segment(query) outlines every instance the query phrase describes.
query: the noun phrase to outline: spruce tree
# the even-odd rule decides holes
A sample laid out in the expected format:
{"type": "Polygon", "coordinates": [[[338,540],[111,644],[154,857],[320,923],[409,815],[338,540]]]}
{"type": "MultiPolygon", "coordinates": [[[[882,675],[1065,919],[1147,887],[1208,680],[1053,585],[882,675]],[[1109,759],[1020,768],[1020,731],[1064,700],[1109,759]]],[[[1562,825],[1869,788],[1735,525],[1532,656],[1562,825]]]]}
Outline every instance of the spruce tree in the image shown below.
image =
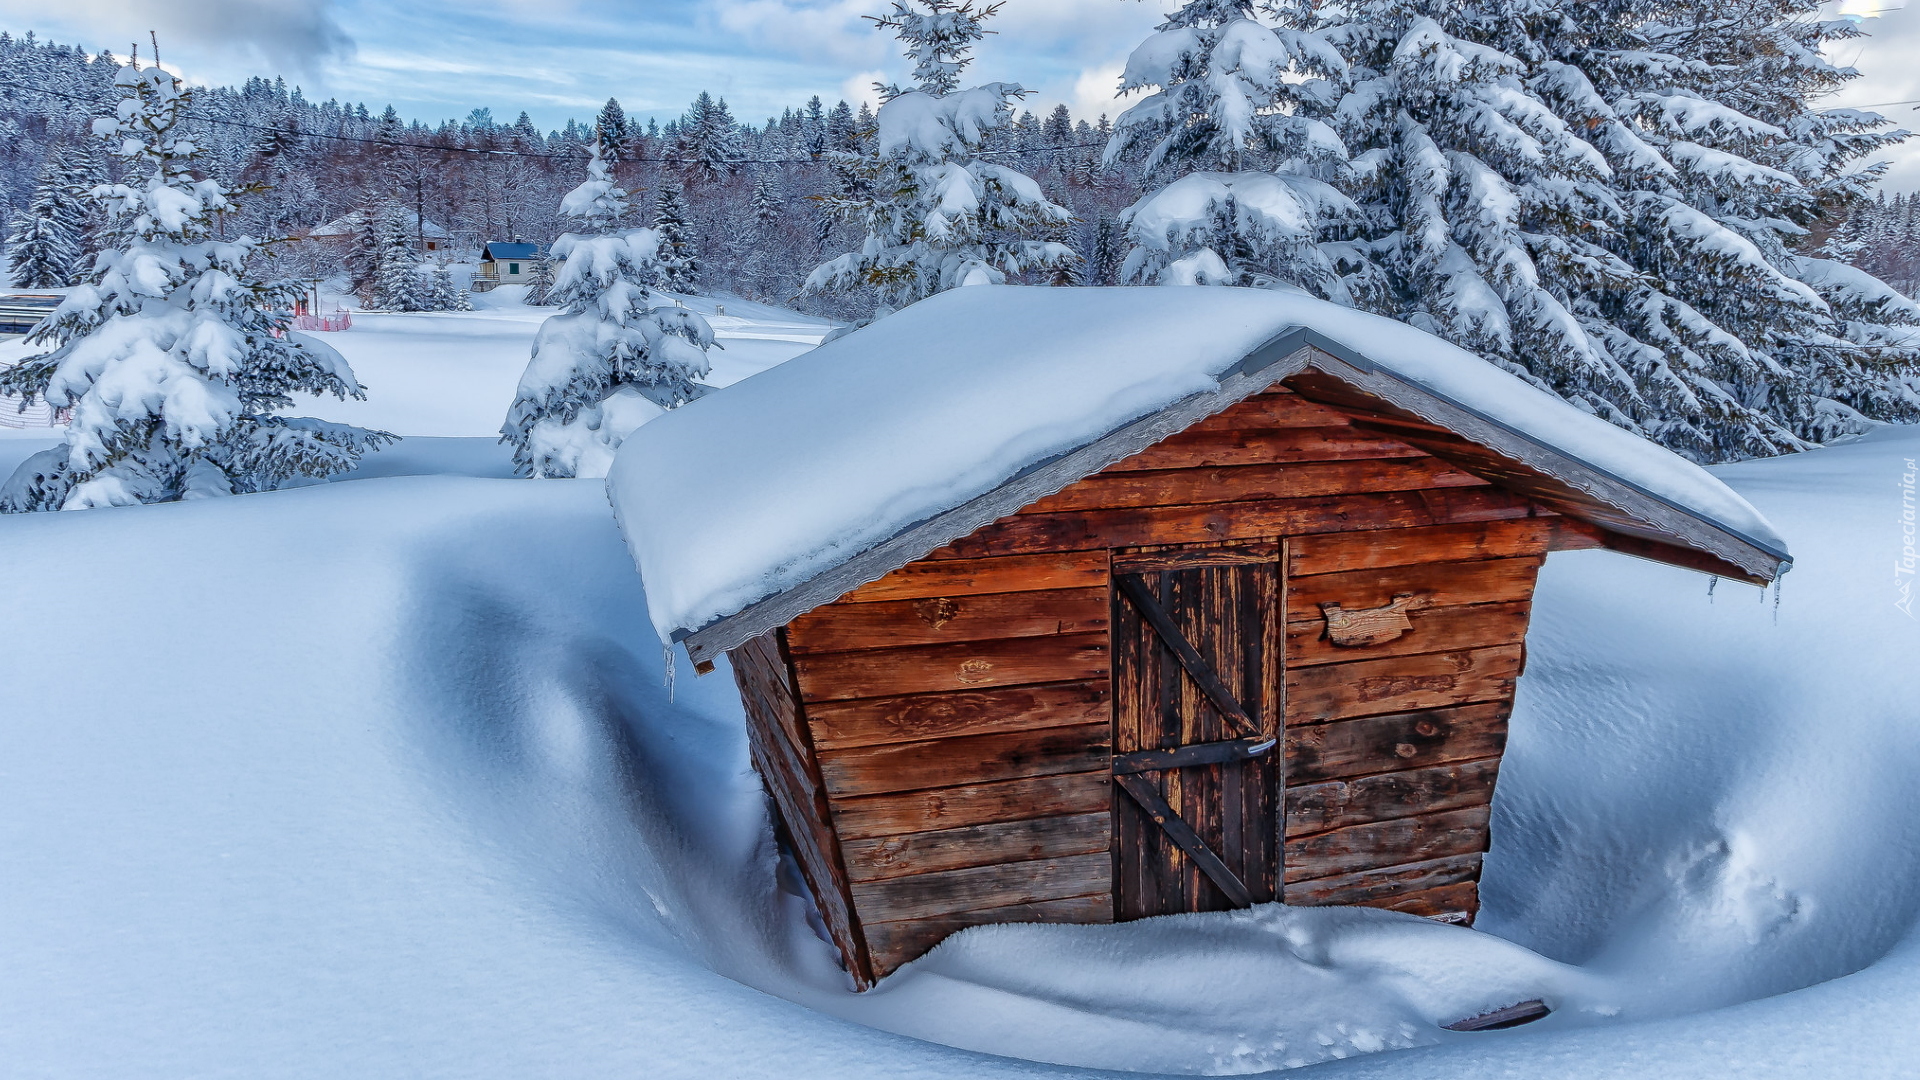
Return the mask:
{"type": "Polygon", "coordinates": [[[5,243],[14,286],[25,288],[52,288],[77,284],[85,274],[84,260],[87,217],[86,191],[78,185],[76,172],[63,147],[54,147],[33,190],[28,209],[16,214],[5,243]]]}
{"type": "Polygon", "coordinates": [[[717,100],[702,90],[678,126],[671,155],[674,163],[691,181],[711,183],[733,175],[743,157],[738,127],[724,99],[717,100]]]}
{"type": "Polygon", "coordinates": [[[390,435],[316,420],[278,416],[296,392],[364,397],[345,360],[325,345],[286,331],[299,284],[259,281],[247,266],[264,244],[251,237],[216,240],[214,217],[236,210],[220,183],[192,175],[200,147],[176,129],[191,103],[191,94],[163,69],[127,66],[113,80],[120,102],[115,115],[95,121],[94,132],[113,147],[132,181],[93,190],[107,217],[106,245],[87,283],[75,289],[29,339],[55,348],[0,372],[0,390],[72,410],[64,444],[27,459],[0,490],[0,511],[15,512],[149,503],[265,490],[350,469],[367,449],[393,439],[390,435]]]}
{"type": "Polygon", "coordinates": [[[394,312],[413,312],[429,310],[425,284],[421,275],[421,260],[414,246],[411,223],[408,214],[397,202],[388,201],[373,216],[373,230],[377,276],[374,282],[375,307],[394,312]]]}
{"type": "Polygon", "coordinates": [[[896,0],[887,16],[870,17],[878,29],[893,30],[914,65],[912,89],[881,87],[885,101],[873,124],[877,133],[870,151],[840,157],[849,174],[849,193],[823,200],[837,216],[860,223],[866,234],[860,247],[814,269],[803,286],[806,293],[853,293],[871,288],[881,315],[943,290],[970,284],[1004,282],[1010,274],[1032,273],[1051,277],[1078,260],[1070,247],[1048,238],[1073,216],[1046,198],[1033,179],[1013,169],[981,160],[976,154],[989,134],[1010,126],[1013,105],[1028,93],[1016,84],[992,83],[962,91],[958,85],[974,44],[987,32],[981,24],[999,9],[998,2],[976,7],[972,0],[896,0]]]}
{"type": "Polygon", "coordinates": [[[700,253],[684,190],[678,181],[670,175],[662,174],[656,197],[654,228],[659,236],[659,247],[656,258],[659,287],[672,292],[693,293],[701,277],[701,262],[700,253]]]}
{"type": "Polygon", "coordinates": [[[704,352],[714,344],[711,328],[698,314],[662,301],[648,286],[658,274],[662,238],[655,229],[619,229],[628,211],[627,193],[615,184],[601,139],[595,141],[588,164],[588,178],[561,202],[561,212],[576,228],[555,241],[551,253],[560,262],[551,301],[565,310],[543,322],[502,430],[502,441],[513,445],[516,468],[523,475],[538,477],[604,477],[620,442],[641,423],[702,393],[699,382],[710,370],[704,352]]]}
{"type": "Polygon", "coordinates": [[[1124,157],[1139,159],[1146,178],[1171,182],[1141,199],[1121,217],[1131,248],[1120,272],[1123,281],[1140,282],[1301,286],[1319,295],[1347,299],[1332,261],[1319,244],[1356,212],[1351,202],[1324,181],[1338,175],[1347,154],[1343,143],[1328,124],[1305,114],[1308,108],[1332,101],[1346,65],[1331,44],[1311,30],[1271,27],[1253,19],[1253,0],[1191,0],[1176,10],[1130,57],[1122,76],[1121,91],[1153,90],[1116,120],[1103,159],[1109,167],[1124,157]]]}
{"type": "Polygon", "coordinates": [[[1917,351],[1898,346],[1898,333],[1834,318],[1840,278],[1792,249],[1827,206],[1859,197],[1871,175],[1849,164],[1887,142],[1878,118],[1847,110],[1824,115],[1807,101],[1849,77],[1820,57],[1820,45],[1851,31],[1803,16],[1813,8],[1800,0],[1768,0],[1733,20],[1695,0],[1653,13],[1620,1],[1571,5],[1525,0],[1498,5],[1434,5],[1421,0],[1361,0],[1335,8],[1299,2],[1279,5],[1291,26],[1336,41],[1353,74],[1336,101],[1304,100],[1300,110],[1332,122],[1354,157],[1346,185],[1364,213],[1363,235],[1352,243],[1325,246],[1355,301],[1446,337],[1596,413],[1701,461],[1782,452],[1831,435],[1848,409],[1892,420],[1920,415],[1906,382],[1917,351]]]}
{"type": "Polygon", "coordinates": [[[615,98],[610,97],[596,117],[595,130],[601,142],[601,154],[609,164],[615,164],[620,160],[628,139],[634,134],[629,125],[622,108],[615,98]]]}

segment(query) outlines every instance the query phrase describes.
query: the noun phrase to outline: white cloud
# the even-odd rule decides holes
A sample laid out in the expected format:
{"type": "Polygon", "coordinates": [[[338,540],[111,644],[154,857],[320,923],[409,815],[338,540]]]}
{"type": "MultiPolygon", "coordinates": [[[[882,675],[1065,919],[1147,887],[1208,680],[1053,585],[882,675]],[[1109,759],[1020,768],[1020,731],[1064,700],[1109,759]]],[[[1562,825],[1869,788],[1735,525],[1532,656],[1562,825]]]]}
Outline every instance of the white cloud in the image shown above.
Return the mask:
{"type": "Polygon", "coordinates": [[[259,68],[301,74],[315,73],[327,65],[353,56],[354,42],[339,22],[333,0],[72,0],[55,7],[27,0],[0,0],[0,15],[16,25],[33,26],[47,32],[59,27],[81,44],[123,55],[131,44],[139,41],[143,55],[149,50],[148,31],[158,32],[162,56],[170,66],[217,71],[222,79],[260,73],[259,68]]]}
{"type": "Polygon", "coordinates": [[[875,107],[879,106],[879,96],[875,88],[875,83],[889,81],[888,75],[882,70],[871,70],[858,73],[848,78],[841,84],[840,91],[841,95],[856,111],[862,103],[875,107]]]}
{"type": "Polygon", "coordinates": [[[871,23],[860,17],[878,8],[872,0],[719,0],[711,11],[722,28],[746,40],[792,58],[811,60],[831,60],[846,64],[873,64],[891,51],[892,39],[875,31],[871,23]]]}

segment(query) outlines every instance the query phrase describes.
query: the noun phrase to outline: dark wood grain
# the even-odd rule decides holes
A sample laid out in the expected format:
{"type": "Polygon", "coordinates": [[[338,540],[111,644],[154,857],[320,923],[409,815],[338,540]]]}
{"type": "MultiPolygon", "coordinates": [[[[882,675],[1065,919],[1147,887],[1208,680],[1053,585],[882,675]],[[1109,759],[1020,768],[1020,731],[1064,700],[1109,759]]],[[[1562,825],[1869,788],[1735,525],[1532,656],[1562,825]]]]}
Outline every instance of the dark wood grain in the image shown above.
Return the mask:
{"type": "Polygon", "coordinates": [[[1285,903],[1297,906],[1357,905],[1386,906],[1410,893],[1478,880],[1482,856],[1476,853],[1452,856],[1399,866],[1370,868],[1361,872],[1285,885],[1285,903]]]}
{"type": "Polygon", "coordinates": [[[857,883],[853,887],[854,902],[863,922],[882,922],[924,918],[1104,893],[1110,889],[1111,861],[1106,851],[1093,854],[974,867],[857,883]]]}
{"type": "Polygon", "coordinates": [[[1106,590],[1102,587],[987,594],[963,594],[907,600],[831,604],[802,616],[788,626],[788,645],[794,655],[1103,631],[1107,628],[1108,610],[1106,590]]]}
{"type": "Polygon", "coordinates": [[[1171,543],[1194,544],[1363,529],[1400,528],[1455,522],[1527,517],[1531,512],[1529,502],[1496,488],[1482,487],[1360,494],[1294,499],[1220,503],[1198,506],[1129,508],[1015,515],[990,524],[929,557],[968,558],[1171,543]]]}
{"type": "Polygon", "coordinates": [[[1110,846],[1110,815],[1102,811],[1063,817],[1050,817],[846,841],[844,847],[847,868],[852,881],[870,881],[905,875],[1107,851],[1110,846]]]}
{"type": "Polygon", "coordinates": [[[1538,557],[1559,548],[1562,532],[1569,528],[1566,518],[1535,517],[1510,520],[1466,523],[1352,533],[1331,533],[1299,537],[1291,542],[1289,574],[1303,576],[1439,562],[1457,562],[1518,557],[1538,557]]]}
{"type": "Polygon", "coordinates": [[[1511,703],[1501,701],[1467,706],[1377,716],[1319,724],[1289,726],[1286,731],[1286,755],[1290,782],[1296,785],[1417,769],[1451,762],[1496,757],[1503,751],[1511,703]]]}
{"type": "Polygon", "coordinates": [[[1490,803],[1500,762],[1497,757],[1291,787],[1286,794],[1286,834],[1289,839],[1336,828],[1490,803]]]}
{"type": "Polygon", "coordinates": [[[1530,600],[1542,558],[1535,557],[1424,563],[1289,577],[1288,613],[1289,621],[1312,621],[1321,615],[1321,603],[1336,602],[1350,609],[1377,607],[1390,603],[1395,595],[1412,592],[1425,606],[1450,606],[1510,602],[1530,600]]]}
{"type": "Polygon", "coordinates": [[[1101,678],[1108,674],[1108,643],[1106,633],[1083,633],[1038,637],[795,656],[802,700],[810,705],[815,702],[1101,678]]]}
{"type": "Polygon", "coordinates": [[[1290,670],[1287,675],[1288,723],[1317,723],[1345,718],[1440,708],[1473,703],[1510,701],[1524,660],[1524,646],[1510,645],[1489,648],[1313,666],[1290,670]]]}
{"type": "Polygon", "coordinates": [[[1095,587],[1105,589],[1107,581],[1107,553],[1103,550],[1076,551],[979,559],[947,558],[912,562],[841,597],[839,603],[892,601],[1013,592],[1095,587]]]}
{"type": "Polygon", "coordinates": [[[890,836],[999,822],[1107,811],[1112,801],[1110,776],[1103,761],[1097,771],[1041,776],[905,792],[832,799],[833,820],[840,835],[848,841],[865,837],[890,836]]]}
{"type": "Polygon", "coordinates": [[[1489,808],[1485,805],[1353,826],[1287,841],[1285,852],[1285,879],[1289,885],[1307,880],[1353,874],[1413,862],[1484,852],[1487,848],[1489,808]]]}
{"type": "Polygon", "coordinates": [[[1110,724],[1102,723],[822,751],[817,756],[828,794],[834,798],[891,792],[903,792],[1026,777],[1073,773],[1106,768],[1110,760],[1110,724]]]}
{"type": "Polygon", "coordinates": [[[984,690],[960,691],[815,703],[808,708],[815,746],[821,750],[1104,722],[1109,714],[1109,682],[1103,679],[984,690]]]}
{"type": "Polygon", "coordinates": [[[1482,486],[1488,481],[1432,457],[1404,459],[1361,459],[1335,462],[1274,464],[1144,471],[1132,470],[1091,476],[1022,510],[1022,514],[1125,507],[1194,505],[1226,502],[1287,499],[1361,492],[1406,491],[1429,488],[1482,486]]]}

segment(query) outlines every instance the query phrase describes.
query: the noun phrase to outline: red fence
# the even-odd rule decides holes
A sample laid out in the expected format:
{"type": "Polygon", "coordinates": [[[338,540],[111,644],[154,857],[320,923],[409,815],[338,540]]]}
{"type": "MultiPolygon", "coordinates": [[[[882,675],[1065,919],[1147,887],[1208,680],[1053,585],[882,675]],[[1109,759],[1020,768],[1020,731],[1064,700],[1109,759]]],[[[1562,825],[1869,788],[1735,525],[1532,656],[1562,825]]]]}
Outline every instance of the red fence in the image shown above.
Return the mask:
{"type": "Polygon", "coordinates": [[[302,314],[295,316],[292,322],[292,329],[303,331],[343,331],[349,329],[352,324],[350,313],[343,309],[336,309],[334,312],[320,315],[302,314]]]}

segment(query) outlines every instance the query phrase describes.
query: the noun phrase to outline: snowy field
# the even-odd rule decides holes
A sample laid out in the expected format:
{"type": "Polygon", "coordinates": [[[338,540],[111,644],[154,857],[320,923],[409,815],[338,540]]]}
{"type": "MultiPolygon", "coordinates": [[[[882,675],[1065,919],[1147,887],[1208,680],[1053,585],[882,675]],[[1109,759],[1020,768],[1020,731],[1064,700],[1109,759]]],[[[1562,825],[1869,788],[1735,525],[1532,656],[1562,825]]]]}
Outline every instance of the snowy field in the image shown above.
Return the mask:
{"type": "MultiPolygon", "coordinates": [[[[1920,715],[1914,676],[1920,627],[1900,606],[1903,478],[1911,486],[1920,430],[1888,428],[1850,446],[1716,470],[1784,532],[1798,561],[1778,596],[1599,551],[1554,554],[1542,575],[1476,931],[1371,910],[1263,908],[1106,927],[988,927],[962,933],[865,996],[850,993],[776,853],[730,676],[681,677],[671,693],[640,589],[598,481],[514,481],[494,437],[541,313],[505,304],[469,315],[366,316],[334,342],[370,387],[370,401],[318,411],[413,436],[342,482],[264,495],[118,510],[0,518],[0,560],[9,580],[0,687],[0,1075],[28,1077],[1053,1077],[1085,1068],[1220,1074],[1309,1066],[1302,1075],[1340,1077],[1907,1077],[1920,1068],[1920,715]],[[1450,1034],[1439,1023],[1536,995],[1557,1006],[1550,1019],[1510,1032],[1450,1034]]],[[[828,328],[801,316],[727,301],[715,380],[729,383],[792,356],[828,328]]],[[[0,470],[44,444],[44,436],[0,433],[0,470]]]]}

